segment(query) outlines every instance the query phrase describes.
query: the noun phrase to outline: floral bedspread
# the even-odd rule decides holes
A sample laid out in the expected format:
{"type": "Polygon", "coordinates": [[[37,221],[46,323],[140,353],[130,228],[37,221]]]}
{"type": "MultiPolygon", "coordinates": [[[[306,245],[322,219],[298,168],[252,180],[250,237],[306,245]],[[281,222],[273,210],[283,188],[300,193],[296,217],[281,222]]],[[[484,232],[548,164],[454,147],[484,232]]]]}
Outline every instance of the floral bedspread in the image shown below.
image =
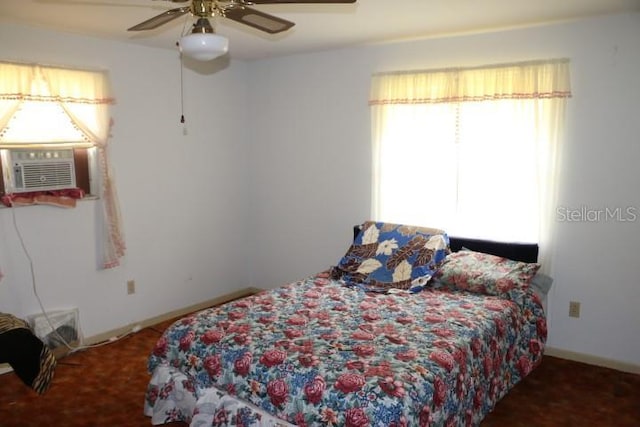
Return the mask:
{"type": "Polygon", "coordinates": [[[427,289],[418,293],[373,294],[329,279],[323,274],[191,315],[173,324],[158,341],[149,360],[149,370],[153,375],[146,394],[145,412],[154,422],[185,421],[192,425],[237,426],[280,426],[293,424],[300,426],[440,426],[477,425],[504,395],[540,362],[546,337],[546,322],[539,298],[532,291],[521,306],[507,299],[448,289],[427,289]]]}

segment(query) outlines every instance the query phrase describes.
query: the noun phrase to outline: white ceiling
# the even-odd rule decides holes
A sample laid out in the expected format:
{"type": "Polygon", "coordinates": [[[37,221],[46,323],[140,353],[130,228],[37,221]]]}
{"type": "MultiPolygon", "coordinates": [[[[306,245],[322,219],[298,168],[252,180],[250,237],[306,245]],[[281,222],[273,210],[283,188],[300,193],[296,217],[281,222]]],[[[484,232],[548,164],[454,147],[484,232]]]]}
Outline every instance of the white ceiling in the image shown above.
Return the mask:
{"type": "MultiPolygon", "coordinates": [[[[290,31],[276,35],[268,35],[228,20],[217,18],[214,23],[217,32],[230,38],[230,56],[237,59],[255,59],[362,44],[487,31],[544,24],[603,14],[640,11],[640,0],[359,0],[354,4],[286,4],[253,6],[257,9],[297,23],[290,31]]],[[[192,20],[181,17],[155,30],[142,32],[127,32],[127,28],[169,9],[185,5],[166,1],[144,0],[0,0],[0,22],[10,22],[71,33],[113,39],[142,45],[173,49],[185,27],[190,27],[192,20]]]]}

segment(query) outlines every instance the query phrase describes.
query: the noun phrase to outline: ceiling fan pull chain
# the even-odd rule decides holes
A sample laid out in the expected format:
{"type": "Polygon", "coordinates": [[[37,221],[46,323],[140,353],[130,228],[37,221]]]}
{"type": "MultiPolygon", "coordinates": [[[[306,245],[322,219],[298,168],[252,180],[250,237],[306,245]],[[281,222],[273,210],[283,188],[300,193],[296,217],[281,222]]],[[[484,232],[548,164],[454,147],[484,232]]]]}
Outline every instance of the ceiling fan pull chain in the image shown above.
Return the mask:
{"type": "MultiPolygon", "coordinates": [[[[180,123],[184,124],[185,122],[184,109],[184,87],[183,70],[184,66],[183,63],[183,56],[181,52],[179,53],[180,65],[180,92],[181,112],[180,123]]],[[[176,46],[180,49],[179,43],[180,42],[176,42],[176,46]]]]}

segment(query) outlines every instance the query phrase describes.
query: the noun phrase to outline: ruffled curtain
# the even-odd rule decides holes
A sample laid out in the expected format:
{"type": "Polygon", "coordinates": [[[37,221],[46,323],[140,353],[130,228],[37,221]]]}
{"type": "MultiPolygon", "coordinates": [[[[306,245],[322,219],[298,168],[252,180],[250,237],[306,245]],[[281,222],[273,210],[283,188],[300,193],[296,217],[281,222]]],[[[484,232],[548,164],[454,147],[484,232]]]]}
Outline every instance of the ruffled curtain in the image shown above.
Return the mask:
{"type": "Polygon", "coordinates": [[[447,103],[511,99],[535,99],[566,98],[571,97],[568,60],[563,59],[540,62],[530,62],[473,68],[460,68],[439,70],[385,73],[373,75],[369,101],[369,105],[404,104],[447,103]]]}
{"type": "Polygon", "coordinates": [[[118,266],[125,251],[125,245],[117,195],[111,174],[108,156],[108,145],[111,123],[109,108],[114,101],[110,94],[109,78],[107,72],[70,69],[30,64],[0,62],[0,147],[9,148],[24,146],[40,146],[53,143],[69,143],[76,146],[95,146],[97,150],[101,177],[100,202],[102,206],[104,220],[102,265],[105,269],[118,266]],[[28,111],[32,112],[44,108],[52,108],[63,112],[57,119],[57,129],[61,129],[59,137],[46,131],[46,121],[43,116],[43,123],[26,122],[19,117],[24,117],[28,111]]]}
{"type": "MultiPolygon", "coordinates": [[[[534,182],[528,193],[535,204],[534,215],[538,230],[533,230],[540,248],[539,260],[547,272],[551,267],[557,190],[558,158],[567,98],[571,97],[569,61],[565,59],[550,60],[469,68],[384,73],[373,75],[369,100],[372,116],[373,158],[372,212],[375,219],[394,222],[399,220],[383,209],[385,204],[398,206],[405,200],[412,204],[414,213],[420,210],[419,203],[424,197],[426,210],[433,210],[433,204],[448,206],[445,200],[435,199],[429,194],[417,200],[416,193],[399,194],[410,180],[408,164],[402,160],[392,161],[405,167],[397,172],[389,162],[395,154],[420,158],[425,166],[416,168],[421,174],[414,178],[425,185],[428,177],[438,177],[437,186],[453,207],[462,200],[477,202],[489,189],[477,187],[481,181],[472,177],[489,176],[495,180],[509,181],[508,169],[518,175],[524,167],[534,182]],[[518,163],[493,167],[484,162],[482,147],[477,146],[478,138],[491,145],[503,144],[500,152],[513,151],[518,163]],[[456,179],[455,167],[463,167],[470,177],[461,185],[456,179]],[[510,123],[500,122],[501,117],[519,124],[512,134],[505,130],[510,123]],[[441,180],[451,170],[452,182],[441,180]],[[403,183],[392,182],[395,176],[402,176],[403,183]],[[460,142],[469,151],[462,155],[460,142]],[[457,158],[458,166],[446,161],[457,158]]],[[[489,213],[476,211],[466,214],[467,230],[485,226],[489,218],[479,218],[489,213]]],[[[444,221],[458,214],[454,208],[437,214],[444,221]]],[[[502,206],[493,206],[493,210],[504,210],[502,206]]],[[[514,235],[505,230],[499,230],[505,234],[514,235]]]]}

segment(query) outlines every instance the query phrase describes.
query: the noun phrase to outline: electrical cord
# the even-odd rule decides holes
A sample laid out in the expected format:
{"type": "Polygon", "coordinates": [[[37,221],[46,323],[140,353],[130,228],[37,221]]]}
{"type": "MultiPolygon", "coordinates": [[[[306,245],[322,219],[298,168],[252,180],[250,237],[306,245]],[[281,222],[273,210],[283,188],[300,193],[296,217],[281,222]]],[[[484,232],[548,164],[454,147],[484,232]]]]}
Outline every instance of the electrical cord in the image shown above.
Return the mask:
{"type": "Polygon", "coordinates": [[[30,272],[33,292],[44,316],[47,322],[51,328],[56,334],[61,341],[69,350],[74,351],[74,349],[57,330],[53,325],[53,323],[46,311],[37,291],[35,271],[32,258],[27,248],[17,223],[15,212],[15,207],[11,206],[13,224],[24,254],[28,260],[30,272]]]}
{"type": "Polygon", "coordinates": [[[70,353],[92,348],[99,347],[116,342],[140,330],[140,326],[135,326],[132,330],[119,336],[116,336],[102,342],[86,345],[71,346],[54,325],[45,309],[37,290],[35,270],[33,260],[27,248],[17,222],[15,211],[15,207],[11,206],[12,217],[14,228],[24,254],[28,261],[29,265],[33,293],[38,303],[42,313],[52,331],[56,334],[57,338],[69,349],[70,353]]]}

